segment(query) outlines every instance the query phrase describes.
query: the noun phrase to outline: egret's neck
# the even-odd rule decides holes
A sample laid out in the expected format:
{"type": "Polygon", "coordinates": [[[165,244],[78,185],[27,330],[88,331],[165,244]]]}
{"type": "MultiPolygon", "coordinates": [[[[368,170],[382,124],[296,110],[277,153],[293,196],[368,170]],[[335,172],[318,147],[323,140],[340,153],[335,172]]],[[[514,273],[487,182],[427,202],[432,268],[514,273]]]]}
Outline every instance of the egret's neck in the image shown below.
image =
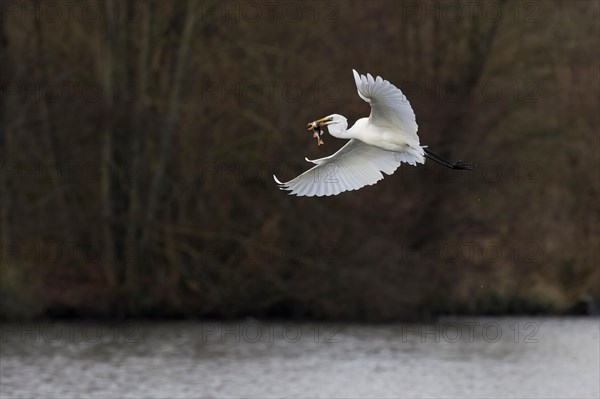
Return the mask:
{"type": "Polygon", "coordinates": [[[351,139],[356,137],[356,128],[355,130],[356,122],[355,124],[345,131],[343,137],[351,139]]]}
{"type": "Polygon", "coordinates": [[[348,133],[349,133],[351,129],[343,129],[345,130],[337,129],[338,130],[329,129],[329,134],[334,137],[342,139],[346,139],[351,138],[348,133]]]}
{"type": "Polygon", "coordinates": [[[355,122],[353,126],[352,125],[349,129],[345,129],[343,133],[340,135],[333,135],[336,137],[347,139],[359,138],[360,134],[360,132],[365,129],[364,128],[367,123],[368,118],[361,118],[355,122]]]}

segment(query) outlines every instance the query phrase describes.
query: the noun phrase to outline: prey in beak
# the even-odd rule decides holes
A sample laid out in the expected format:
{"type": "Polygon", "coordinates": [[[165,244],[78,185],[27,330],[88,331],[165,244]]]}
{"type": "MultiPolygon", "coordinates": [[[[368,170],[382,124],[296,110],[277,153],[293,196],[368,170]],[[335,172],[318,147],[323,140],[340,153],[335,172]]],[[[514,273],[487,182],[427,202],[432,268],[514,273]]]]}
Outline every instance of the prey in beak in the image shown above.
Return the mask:
{"type": "Polygon", "coordinates": [[[328,118],[323,118],[316,121],[311,122],[307,124],[307,130],[313,132],[313,137],[317,139],[317,145],[319,146],[325,143],[322,141],[321,137],[324,133],[322,127],[327,125],[330,121],[331,123],[331,118],[326,117],[328,118]]]}

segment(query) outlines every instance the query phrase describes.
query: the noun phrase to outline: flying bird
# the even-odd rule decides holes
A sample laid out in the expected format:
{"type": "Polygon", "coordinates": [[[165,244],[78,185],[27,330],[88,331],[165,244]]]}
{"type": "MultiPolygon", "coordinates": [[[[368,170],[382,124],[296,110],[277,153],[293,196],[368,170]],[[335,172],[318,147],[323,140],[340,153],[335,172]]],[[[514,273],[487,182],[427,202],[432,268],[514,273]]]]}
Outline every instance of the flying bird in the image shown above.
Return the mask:
{"type": "Polygon", "coordinates": [[[418,128],[412,107],[401,91],[388,81],[378,76],[374,79],[371,74],[360,75],[353,69],[358,95],[371,106],[370,117],[358,119],[350,129],[346,117],[338,114],[333,114],[310,123],[306,126],[317,139],[318,146],[322,144],[323,127],[327,127],[329,134],[337,138],[350,140],[344,146],[331,156],[313,160],[305,159],[316,165],[290,181],[282,182],[274,175],[274,179],[280,188],[298,196],[325,196],[336,195],[342,192],[356,190],[368,185],[372,185],[383,179],[383,173],[391,176],[403,161],[415,167],[417,163],[424,164],[425,157],[452,169],[472,170],[471,165],[462,161],[450,162],[436,155],[420,144],[417,132],[418,128]]]}

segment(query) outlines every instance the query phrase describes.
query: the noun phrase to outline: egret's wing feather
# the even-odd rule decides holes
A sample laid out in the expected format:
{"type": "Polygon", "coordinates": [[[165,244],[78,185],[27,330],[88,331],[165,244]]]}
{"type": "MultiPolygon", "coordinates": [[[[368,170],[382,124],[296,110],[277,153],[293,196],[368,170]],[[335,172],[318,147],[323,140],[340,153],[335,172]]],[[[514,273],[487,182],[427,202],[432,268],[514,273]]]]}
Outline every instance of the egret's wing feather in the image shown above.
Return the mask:
{"type": "Polygon", "coordinates": [[[317,165],[288,182],[281,182],[274,176],[275,181],[279,184],[280,188],[298,196],[323,196],[336,195],[342,192],[355,190],[365,186],[374,184],[384,177],[381,171],[390,176],[396,170],[402,161],[407,161],[414,164],[414,160],[410,159],[404,160],[401,153],[386,151],[376,147],[368,145],[354,138],[334,154],[328,157],[314,160],[317,165]]]}
{"type": "Polygon", "coordinates": [[[419,140],[417,133],[418,127],[414,112],[408,100],[400,90],[388,81],[383,79],[379,76],[374,79],[370,74],[366,76],[358,74],[354,69],[353,73],[359,96],[371,105],[371,113],[369,118],[369,122],[374,125],[383,127],[390,126],[395,127],[406,137],[407,141],[419,145],[419,140]]]}
{"type": "Polygon", "coordinates": [[[329,156],[317,159],[312,160],[305,157],[305,160],[312,163],[318,165],[332,159],[334,157],[339,157],[346,153],[350,151],[353,151],[359,144],[354,141],[358,140],[351,140],[336,152],[333,154],[329,156]]]}

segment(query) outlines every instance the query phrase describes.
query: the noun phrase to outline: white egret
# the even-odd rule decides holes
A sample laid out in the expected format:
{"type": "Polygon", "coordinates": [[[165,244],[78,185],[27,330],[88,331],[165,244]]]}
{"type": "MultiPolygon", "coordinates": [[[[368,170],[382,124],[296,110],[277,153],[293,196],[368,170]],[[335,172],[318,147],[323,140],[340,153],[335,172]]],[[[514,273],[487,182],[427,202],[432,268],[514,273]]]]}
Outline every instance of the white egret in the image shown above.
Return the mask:
{"type": "Polygon", "coordinates": [[[425,146],[421,146],[417,132],[418,127],[410,104],[401,91],[392,84],[378,76],[374,79],[370,74],[360,75],[353,69],[354,77],[359,96],[372,106],[369,118],[360,118],[349,130],[347,120],[343,115],[333,114],[308,124],[308,130],[311,130],[319,145],[323,144],[321,137],[323,133],[322,127],[326,126],[330,135],[338,138],[351,140],[331,156],[314,160],[305,159],[316,165],[289,182],[282,182],[273,176],[280,188],[298,196],[329,196],[375,184],[384,177],[381,172],[391,176],[403,161],[414,166],[418,163],[423,164],[427,158],[453,169],[471,169],[470,164],[459,161],[452,163],[430,152],[425,146]]]}

